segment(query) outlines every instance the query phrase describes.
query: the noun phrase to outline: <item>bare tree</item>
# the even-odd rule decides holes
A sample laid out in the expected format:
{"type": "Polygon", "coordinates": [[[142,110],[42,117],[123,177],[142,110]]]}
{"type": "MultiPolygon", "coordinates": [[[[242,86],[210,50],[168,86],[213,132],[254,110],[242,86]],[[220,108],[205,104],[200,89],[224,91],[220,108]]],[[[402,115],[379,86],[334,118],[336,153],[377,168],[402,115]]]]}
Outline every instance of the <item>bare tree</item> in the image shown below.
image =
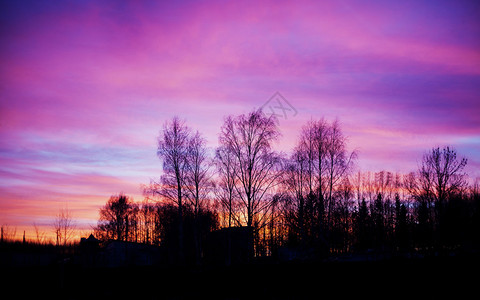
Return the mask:
{"type": "MultiPolygon", "coordinates": [[[[323,119],[311,120],[303,126],[299,140],[286,166],[284,181],[290,203],[289,207],[296,211],[290,214],[289,220],[293,220],[302,241],[306,236],[306,231],[311,238],[319,240],[325,245],[326,234],[331,226],[332,213],[343,209],[344,215],[351,204],[349,198],[353,195],[349,181],[348,176],[356,156],[355,152],[347,153],[346,146],[346,137],[342,134],[338,120],[330,123],[323,119]],[[346,203],[336,203],[337,199],[346,203]]],[[[359,186],[356,192],[360,192],[359,186]]],[[[346,224],[348,220],[344,217],[346,224]]]]}
{"type": "Polygon", "coordinates": [[[36,235],[36,242],[39,244],[44,244],[46,239],[45,235],[47,234],[45,232],[40,230],[39,226],[34,222],[33,224],[35,233],[36,235]]]}
{"type": "Polygon", "coordinates": [[[141,228],[141,240],[146,244],[154,244],[158,243],[158,239],[156,236],[155,228],[156,222],[155,223],[156,216],[155,212],[156,212],[155,204],[150,202],[147,196],[142,203],[140,207],[139,217],[140,217],[142,225],[141,228]]]}
{"type": "Polygon", "coordinates": [[[233,153],[228,151],[225,147],[221,146],[216,149],[215,160],[217,175],[217,185],[215,191],[215,195],[221,206],[225,210],[227,215],[226,219],[229,229],[233,224],[239,224],[240,222],[236,213],[237,201],[238,199],[235,188],[235,182],[237,169],[234,158],[233,153]]]}
{"type": "Polygon", "coordinates": [[[186,187],[187,195],[193,207],[194,213],[194,225],[193,229],[195,252],[196,261],[199,265],[202,251],[201,240],[199,234],[199,230],[201,226],[200,221],[200,211],[205,204],[209,194],[212,190],[213,186],[210,169],[211,161],[208,156],[206,145],[206,141],[197,130],[195,135],[191,136],[188,140],[188,148],[186,158],[185,187],[186,187]]]}
{"type": "Polygon", "coordinates": [[[15,227],[11,227],[7,224],[3,224],[1,227],[1,242],[7,241],[11,241],[15,240],[16,236],[16,232],[17,228],[15,227]]]}
{"type": "Polygon", "coordinates": [[[268,200],[267,193],[274,186],[278,183],[278,179],[281,173],[279,169],[280,163],[280,157],[276,152],[272,150],[272,142],[276,140],[279,136],[278,129],[273,115],[268,117],[260,110],[256,110],[246,115],[242,115],[235,117],[230,116],[226,118],[222,127],[219,141],[221,146],[233,156],[236,170],[235,175],[235,189],[239,198],[243,208],[242,212],[247,226],[252,226],[255,219],[259,224],[262,224],[267,211],[272,202],[268,200]]]}
{"type": "Polygon", "coordinates": [[[284,199],[290,202],[289,205],[293,208],[291,220],[295,224],[292,224],[298,231],[301,241],[305,242],[305,202],[308,194],[312,194],[311,181],[311,169],[312,165],[310,164],[308,150],[303,147],[305,144],[300,143],[294,150],[290,158],[285,165],[283,175],[283,182],[288,197],[284,199]]]}
{"type": "Polygon", "coordinates": [[[315,210],[311,212],[309,217],[311,226],[310,231],[316,231],[322,236],[325,223],[325,200],[327,197],[328,178],[327,174],[328,166],[328,162],[327,158],[329,141],[328,137],[331,131],[330,126],[326,120],[322,118],[318,120],[310,120],[307,124],[303,126],[297,147],[297,151],[301,151],[306,159],[307,168],[306,173],[308,185],[308,206],[315,210]],[[314,215],[317,215],[314,221],[314,215]]]}
{"type": "Polygon", "coordinates": [[[303,130],[303,139],[307,135],[304,133],[309,132],[308,136],[312,139],[313,151],[312,158],[309,158],[315,166],[317,182],[317,196],[323,207],[323,202],[325,198],[326,188],[326,175],[328,166],[327,162],[328,146],[328,137],[330,133],[330,126],[326,120],[322,118],[322,119],[315,121],[309,122],[303,130]]]}
{"type": "Polygon", "coordinates": [[[76,225],[69,210],[66,208],[61,208],[54,221],[53,225],[56,236],[56,246],[62,245],[65,247],[72,238],[74,237],[76,225]]]}
{"type": "Polygon", "coordinates": [[[353,162],[356,157],[356,152],[354,151],[348,154],[346,148],[346,138],[341,131],[340,125],[337,119],[331,125],[327,138],[327,152],[326,156],[328,168],[327,166],[328,200],[328,206],[327,225],[330,224],[331,215],[334,205],[334,199],[332,196],[336,186],[340,184],[344,176],[347,175],[353,164],[353,162]]]}
{"type": "Polygon", "coordinates": [[[449,201],[462,193],[467,186],[466,175],[463,171],[467,163],[467,159],[458,157],[456,152],[453,148],[446,146],[441,149],[437,147],[424,154],[422,161],[417,172],[413,172],[404,177],[404,186],[415,201],[416,216],[418,225],[418,230],[422,239],[419,246],[425,246],[431,243],[437,244],[444,242],[445,234],[448,230],[448,219],[451,218],[452,212],[448,212],[449,201]]]}
{"type": "Polygon", "coordinates": [[[416,173],[411,173],[405,177],[406,187],[412,196],[419,200],[427,200],[430,202],[442,204],[446,199],[454,193],[458,192],[465,188],[467,184],[466,179],[466,174],[462,172],[467,163],[467,158],[457,158],[457,152],[448,146],[441,149],[439,147],[434,148],[423,156],[422,164],[416,173]]]}
{"type": "Polygon", "coordinates": [[[185,178],[188,166],[187,157],[189,149],[189,142],[191,131],[176,115],[172,120],[164,124],[163,129],[158,139],[158,146],[157,155],[163,162],[163,174],[158,183],[153,181],[149,189],[151,193],[159,195],[171,200],[177,205],[179,222],[178,223],[179,245],[179,261],[184,262],[184,229],[183,218],[184,202],[187,192],[185,178]]]}
{"type": "Polygon", "coordinates": [[[211,179],[212,175],[210,171],[211,161],[208,156],[205,139],[199,134],[198,130],[188,141],[188,149],[186,157],[185,185],[188,197],[191,201],[194,208],[195,215],[198,215],[198,212],[202,205],[202,202],[206,200],[208,195],[212,189],[212,183],[211,179]]]}
{"type": "MultiPolygon", "coordinates": [[[[237,214],[238,206],[238,197],[236,189],[237,165],[233,153],[229,149],[224,146],[219,146],[216,150],[214,162],[216,167],[217,175],[216,186],[214,190],[216,199],[220,205],[223,212],[223,223],[226,219],[226,227],[231,228],[233,224],[240,225],[240,219],[237,214]]],[[[227,231],[227,249],[226,264],[230,266],[231,260],[232,242],[231,231],[227,231]]]]}
{"type": "Polygon", "coordinates": [[[127,218],[127,225],[126,240],[129,241],[138,242],[139,240],[140,229],[141,225],[140,206],[139,204],[132,201],[132,203],[130,204],[128,213],[127,218]]]}
{"type": "Polygon", "coordinates": [[[437,202],[442,203],[452,194],[460,191],[467,186],[466,175],[463,170],[467,163],[467,158],[457,158],[456,150],[448,146],[441,149],[438,147],[433,149],[424,156],[421,170],[430,170],[434,172],[431,175],[433,186],[432,194],[437,202]]]}

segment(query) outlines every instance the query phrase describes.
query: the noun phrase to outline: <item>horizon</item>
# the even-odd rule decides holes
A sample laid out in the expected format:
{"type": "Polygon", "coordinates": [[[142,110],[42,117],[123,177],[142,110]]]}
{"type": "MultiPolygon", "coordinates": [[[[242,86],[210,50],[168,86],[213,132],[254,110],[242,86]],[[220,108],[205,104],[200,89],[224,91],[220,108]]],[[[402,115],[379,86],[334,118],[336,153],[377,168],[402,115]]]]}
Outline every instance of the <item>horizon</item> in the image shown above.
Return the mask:
{"type": "Polygon", "coordinates": [[[465,169],[471,181],[480,176],[480,5],[468,1],[424,3],[385,1],[370,1],[361,4],[354,1],[305,1],[225,3],[221,1],[165,3],[127,3],[71,1],[67,3],[24,1],[18,3],[2,3],[0,18],[1,29],[0,104],[0,223],[17,229],[17,239],[27,230],[27,236],[34,240],[33,223],[48,231],[59,209],[67,207],[82,228],[97,224],[99,210],[112,195],[123,192],[138,201],[143,199],[140,186],[162,175],[162,164],[157,155],[157,138],[164,122],[177,115],[206,138],[209,149],[217,147],[220,128],[225,116],[242,114],[263,107],[270,110],[269,100],[276,95],[289,110],[279,120],[280,138],[274,149],[287,152],[294,147],[302,126],[311,119],[339,120],[350,151],[358,149],[357,170],[376,172],[384,170],[404,174],[416,170],[425,152],[435,147],[450,145],[469,161],[465,169]]]}

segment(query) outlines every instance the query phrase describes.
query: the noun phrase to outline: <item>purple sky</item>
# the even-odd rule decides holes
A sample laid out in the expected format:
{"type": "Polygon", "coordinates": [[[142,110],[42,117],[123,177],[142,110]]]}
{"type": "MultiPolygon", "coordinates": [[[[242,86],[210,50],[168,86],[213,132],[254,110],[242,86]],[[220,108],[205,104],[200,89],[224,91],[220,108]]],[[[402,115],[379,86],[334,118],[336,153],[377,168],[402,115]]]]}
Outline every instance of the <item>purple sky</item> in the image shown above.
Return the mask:
{"type": "Polygon", "coordinates": [[[139,185],[161,175],[161,162],[156,156],[156,139],[164,121],[176,115],[187,120],[188,125],[204,133],[211,148],[217,146],[217,136],[224,116],[241,114],[262,106],[277,90],[296,109],[297,113],[279,121],[283,136],[277,146],[278,150],[289,151],[295,142],[302,125],[312,118],[339,119],[345,134],[349,137],[349,148],[359,151],[357,167],[365,171],[386,170],[405,173],[416,169],[423,153],[434,146],[451,145],[469,159],[468,172],[472,178],[480,175],[480,3],[472,1],[190,1],[166,4],[162,1],[117,3],[113,1],[11,1],[0,6],[0,223],[23,230],[30,230],[34,222],[46,227],[60,208],[67,206],[83,229],[96,222],[99,208],[111,195],[122,191],[142,201],[139,185]]]}

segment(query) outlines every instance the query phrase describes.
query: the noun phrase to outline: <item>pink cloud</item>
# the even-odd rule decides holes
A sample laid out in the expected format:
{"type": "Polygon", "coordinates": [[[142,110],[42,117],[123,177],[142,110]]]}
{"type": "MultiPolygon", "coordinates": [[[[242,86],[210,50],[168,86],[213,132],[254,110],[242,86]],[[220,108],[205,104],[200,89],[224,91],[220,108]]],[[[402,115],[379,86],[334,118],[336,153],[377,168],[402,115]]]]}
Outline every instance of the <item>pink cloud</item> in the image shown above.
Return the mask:
{"type": "Polygon", "coordinates": [[[346,1],[295,1],[180,3],[86,3],[81,1],[52,6],[36,3],[22,7],[10,3],[2,13],[0,93],[0,180],[14,184],[0,186],[6,196],[0,200],[0,206],[12,208],[2,218],[18,215],[31,204],[36,210],[24,215],[46,217],[57,209],[55,203],[65,198],[73,199],[71,204],[82,218],[97,218],[85,210],[100,204],[112,193],[121,191],[137,193],[138,185],[160,175],[161,163],[156,156],[156,138],[163,123],[174,115],[185,118],[190,126],[204,133],[211,148],[216,146],[219,130],[225,115],[245,113],[264,104],[275,91],[281,92],[298,111],[297,117],[279,121],[283,136],[276,147],[288,152],[297,139],[301,126],[311,118],[339,118],[349,139],[349,148],[360,150],[359,165],[374,171],[381,167],[410,171],[423,152],[433,146],[451,142],[471,157],[472,165],[476,165],[480,156],[478,143],[454,137],[476,137],[480,126],[478,99],[480,82],[479,13],[467,3],[361,3],[346,1]],[[36,193],[51,199],[44,208],[39,203],[45,200],[36,193]]]}

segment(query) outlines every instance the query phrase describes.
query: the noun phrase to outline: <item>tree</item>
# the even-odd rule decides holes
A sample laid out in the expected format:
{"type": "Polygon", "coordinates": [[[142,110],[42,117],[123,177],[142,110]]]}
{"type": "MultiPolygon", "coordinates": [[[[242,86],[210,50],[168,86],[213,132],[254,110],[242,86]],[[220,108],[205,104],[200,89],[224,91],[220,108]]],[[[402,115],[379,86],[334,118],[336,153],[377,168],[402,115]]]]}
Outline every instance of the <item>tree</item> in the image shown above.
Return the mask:
{"type": "Polygon", "coordinates": [[[404,186],[413,200],[413,204],[415,223],[414,238],[417,245],[423,248],[431,244],[433,238],[434,216],[434,203],[432,195],[432,186],[433,182],[431,176],[432,172],[427,172],[424,168],[416,172],[411,172],[404,177],[404,186]]]}
{"type": "Polygon", "coordinates": [[[194,210],[194,215],[193,234],[197,265],[200,263],[201,253],[201,240],[199,235],[200,221],[200,212],[213,186],[211,179],[210,168],[211,164],[207,154],[206,141],[197,130],[195,135],[188,139],[188,146],[186,158],[185,185],[188,198],[189,198],[194,210]]]}
{"type": "Polygon", "coordinates": [[[151,203],[148,198],[145,198],[140,207],[139,213],[139,217],[141,220],[141,229],[140,227],[141,235],[141,241],[146,244],[158,244],[160,241],[157,230],[157,223],[158,225],[157,216],[157,211],[155,203],[151,203]]]}
{"type": "Polygon", "coordinates": [[[15,240],[17,227],[11,227],[7,224],[3,224],[1,227],[1,233],[0,242],[11,241],[15,240]]]}
{"type": "Polygon", "coordinates": [[[341,131],[340,124],[337,119],[332,123],[326,138],[327,142],[326,147],[327,151],[326,155],[327,163],[327,187],[328,197],[327,199],[328,203],[327,226],[330,226],[331,214],[335,205],[334,200],[335,200],[332,196],[337,186],[341,184],[342,178],[349,173],[348,172],[352,168],[354,159],[356,158],[356,152],[354,151],[348,154],[346,148],[346,138],[341,131]]]}
{"type": "Polygon", "coordinates": [[[141,222],[140,213],[140,206],[139,204],[132,201],[129,208],[128,214],[127,225],[127,229],[126,240],[129,241],[135,242],[139,242],[139,238],[141,222]]]}
{"type": "Polygon", "coordinates": [[[317,120],[312,120],[303,126],[297,148],[302,152],[306,160],[306,174],[308,181],[308,191],[306,207],[310,220],[309,224],[311,228],[307,229],[312,233],[317,232],[319,239],[324,239],[325,219],[325,200],[326,196],[327,170],[328,166],[327,162],[328,140],[327,138],[330,132],[330,126],[324,118],[317,120]],[[315,214],[317,216],[314,221],[315,214]],[[312,210],[307,209],[312,208],[312,210]]]}
{"type": "Polygon", "coordinates": [[[216,198],[219,202],[222,208],[226,211],[227,217],[223,219],[227,219],[227,227],[232,227],[232,223],[240,224],[239,218],[237,217],[236,212],[237,202],[238,198],[236,194],[235,185],[236,172],[237,172],[236,166],[234,159],[233,153],[228,151],[225,147],[221,146],[216,149],[215,162],[217,173],[217,185],[215,191],[216,198]]]}
{"type": "Polygon", "coordinates": [[[129,237],[131,214],[133,207],[133,200],[129,197],[121,193],[118,195],[114,195],[110,197],[105,206],[100,209],[100,217],[96,228],[97,236],[105,240],[109,239],[113,239],[121,241],[128,241],[129,237]]]}
{"type": "Polygon", "coordinates": [[[346,149],[346,138],[341,131],[338,120],[330,123],[323,119],[311,120],[304,125],[297,143],[290,158],[285,165],[283,182],[287,195],[287,206],[290,210],[287,215],[291,230],[288,238],[308,240],[311,246],[315,246],[318,250],[326,250],[331,237],[330,232],[335,226],[337,244],[344,249],[348,248],[347,242],[350,220],[353,192],[348,176],[356,156],[355,152],[348,153],[346,149]]]}
{"type": "Polygon", "coordinates": [[[465,188],[467,183],[465,179],[466,175],[463,170],[467,163],[467,158],[457,158],[456,150],[447,146],[441,149],[438,147],[433,149],[424,155],[421,168],[420,169],[420,174],[432,180],[432,191],[429,193],[434,197],[434,201],[441,205],[443,205],[447,198],[460,191],[465,188]]]}
{"type": "Polygon", "coordinates": [[[184,262],[184,225],[183,221],[184,199],[187,193],[186,186],[186,173],[188,166],[187,156],[189,149],[189,142],[191,131],[176,115],[171,121],[164,124],[163,129],[158,139],[158,146],[157,155],[163,162],[163,174],[160,179],[160,183],[155,183],[151,186],[150,191],[171,200],[177,205],[178,211],[178,239],[179,245],[178,258],[180,262],[184,262]]]}
{"type": "Polygon", "coordinates": [[[307,168],[306,172],[308,187],[308,193],[315,194],[313,193],[318,193],[318,197],[322,199],[324,198],[324,182],[322,181],[326,168],[327,140],[327,136],[331,127],[326,120],[322,118],[319,120],[311,120],[302,127],[300,138],[296,146],[297,152],[302,152],[305,159],[307,168]]]}
{"type": "Polygon", "coordinates": [[[233,158],[236,170],[235,174],[235,190],[239,198],[243,208],[242,212],[247,226],[252,227],[255,218],[258,220],[258,224],[263,224],[265,214],[272,202],[265,196],[278,182],[277,180],[281,174],[280,169],[280,156],[276,152],[272,150],[272,143],[277,140],[279,134],[274,115],[267,117],[260,109],[246,114],[235,117],[230,116],[226,118],[222,127],[219,140],[220,144],[233,158]]]}
{"type": "Polygon", "coordinates": [[[407,209],[404,203],[401,203],[400,198],[398,192],[395,197],[395,236],[396,246],[401,250],[405,249],[408,245],[408,230],[407,209]]]}
{"type": "Polygon", "coordinates": [[[54,221],[53,226],[56,237],[56,246],[62,245],[65,247],[70,240],[74,237],[75,231],[76,226],[73,220],[72,216],[70,212],[67,208],[61,208],[54,221]]]}
{"type": "Polygon", "coordinates": [[[202,204],[202,202],[206,200],[208,195],[211,191],[213,186],[211,179],[211,175],[210,171],[211,163],[207,153],[206,144],[206,140],[202,137],[198,131],[188,141],[188,146],[186,158],[185,183],[185,187],[187,192],[187,196],[190,200],[194,208],[196,215],[202,204]]]}
{"type": "Polygon", "coordinates": [[[326,120],[323,118],[317,121],[310,121],[303,129],[302,139],[310,138],[312,142],[306,141],[302,143],[309,145],[309,148],[313,145],[313,153],[309,157],[309,164],[313,164],[313,173],[316,169],[317,187],[317,196],[319,203],[318,207],[319,207],[320,222],[323,222],[325,211],[325,204],[326,182],[327,160],[328,142],[327,138],[330,132],[330,126],[326,120]]]}
{"type": "Polygon", "coordinates": [[[310,165],[307,158],[308,154],[300,143],[294,150],[289,160],[286,162],[283,173],[283,182],[286,191],[289,195],[288,200],[294,200],[289,202],[293,209],[290,216],[290,222],[302,243],[304,243],[306,239],[305,224],[305,212],[306,206],[305,204],[308,193],[309,194],[313,191],[309,188],[310,182],[310,165]]]}
{"type": "Polygon", "coordinates": [[[163,163],[163,172],[159,182],[151,181],[150,185],[144,189],[145,195],[150,195],[159,196],[174,203],[177,207],[178,219],[178,259],[180,263],[184,263],[184,241],[185,237],[184,220],[184,210],[190,205],[193,207],[194,217],[193,229],[197,259],[198,263],[201,255],[201,240],[199,236],[199,231],[201,219],[200,214],[205,201],[208,199],[208,195],[213,188],[210,169],[211,165],[211,161],[208,155],[205,140],[198,131],[194,134],[190,128],[182,121],[178,117],[174,117],[171,121],[166,122],[158,139],[158,147],[157,154],[163,163]]]}
{"type": "Polygon", "coordinates": [[[418,241],[421,246],[429,245],[432,240],[437,246],[444,241],[445,233],[449,231],[448,225],[451,215],[448,211],[449,201],[464,193],[467,185],[466,179],[466,175],[463,171],[467,163],[467,159],[458,157],[456,150],[448,146],[442,148],[438,147],[432,149],[424,154],[421,165],[417,172],[413,172],[407,175],[404,179],[405,187],[409,192],[415,201],[417,224],[418,229],[417,232],[418,241]]]}
{"type": "Polygon", "coordinates": [[[371,208],[371,215],[374,227],[374,231],[376,247],[379,248],[383,246],[384,244],[384,234],[385,228],[384,224],[385,218],[385,212],[383,203],[382,198],[382,193],[378,193],[376,199],[373,204],[371,208]]]}
{"type": "Polygon", "coordinates": [[[416,173],[410,173],[406,179],[406,186],[412,196],[419,201],[427,201],[429,205],[433,203],[438,207],[444,204],[444,202],[451,195],[460,191],[466,187],[466,174],[462,172],[467,163],[467,158],[457,158],[457,152],[448,146],[441,149],[438,147],[424,154],[422,164],[416,173]]]}
{"type": "Polygon", "coordinates": [[[361,202],[359,200],[359,206],[358,211],[356,214],[355,222],[356,228],[355,226],[356,231],[357,245],[360,250],[364,250],[368,249],[371,245],[371,227],[370,222],[371,224],[370,216],[367,205],[365,199],[362,199],[361,202]]]}
{"type": "Polygon", "coordinates": [[[33,224],[36,237],[36,240],[37,244],[44,244],[46,239],[46,236],[45,238],[46,233],[40,230],[39,226],[34,222],[33,224]]]}

